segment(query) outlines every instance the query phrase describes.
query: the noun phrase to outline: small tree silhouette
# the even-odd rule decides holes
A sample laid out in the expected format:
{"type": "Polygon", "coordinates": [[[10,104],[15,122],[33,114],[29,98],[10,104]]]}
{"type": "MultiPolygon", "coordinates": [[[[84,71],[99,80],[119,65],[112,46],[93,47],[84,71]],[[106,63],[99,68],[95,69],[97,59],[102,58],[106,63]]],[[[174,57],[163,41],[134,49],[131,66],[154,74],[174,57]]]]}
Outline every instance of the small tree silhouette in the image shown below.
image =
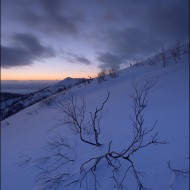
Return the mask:
{"type": "Polygon", "coordinates": [[[105,77],[106,75],[106,71],[105,70],[101,70],[97,75],[97,79],[98,83],[100,83],[106,81],[105,77]]]}
{"type": "Polygon", "coordinates": [[[99,137],[101,129],[100,128],[101,121],[104,107],[109,98],[111,92],[107,92],[107,94],[106,98],[102,103],[100,107],[96,107],[94,112],[90,112],[90,121],[85,120],[87,116],[86,109],[86,105],[85,98],[82,96],[79,98],[77,94],[71,93],[68,96],[64,101],[60,102],[56,105],[63,113],[64,114],[64,118],[62,122],[63,125],[68,125],[72,131],[73,130],[75,133],[79,134],[81,140],[86,143],[97,146],[100,146],[101,144],[99,141],[99,137]],[[94,140],[87,139],[85,136],[85,133],[92,133],[94,140]]]}
{"type": "Polygon", "coordinates": [[[108,70],[108,73],[111,78],[115,78],[119,77],[119,73],[118,68],[119,67],[116,66],[112,67],[112,68],[108,70]]]}

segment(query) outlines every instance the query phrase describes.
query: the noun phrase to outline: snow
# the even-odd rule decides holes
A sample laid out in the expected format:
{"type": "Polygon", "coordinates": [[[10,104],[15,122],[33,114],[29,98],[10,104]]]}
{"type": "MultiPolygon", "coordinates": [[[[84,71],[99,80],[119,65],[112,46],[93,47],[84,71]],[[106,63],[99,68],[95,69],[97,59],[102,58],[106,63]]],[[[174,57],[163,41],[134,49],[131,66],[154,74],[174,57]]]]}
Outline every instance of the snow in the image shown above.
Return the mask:
{"type": "MultiPolygon", "coordinates": [[[[189,179],[181,176],[177,176],[167,168],[167,162],[171,160],[171,165],[175,168],[189,168],[189,159],[189,123],[189,64],[187,55],[183,55],[178,64],[171,60],[167,67],[146,65],[128,68],[121,71],[119,78],[114,79],[107,77],[107,81],[99,84],[95,80],[87,85],[82,84],[74,87],[69,91],[76,92],[80,95],[84,95],[87,106],[87,113],[92,111],[104,101],[109,90],[110,98],[105,106],[104,115],[101,125],[101,129],[100,142],[104,145],[101,147],[94,147],[82,142],[77,134],[74,134],[67,126],[56,126],[63,117],[63,113],[54,106],[49,106],[41,102],[35,104],[2,121],[1,124],[1,190],[8,190],[18,189],[23,190],[40,190],[42,187],[36,182],[36,177],[39,171],[36,167],[36,163],[32,162],[23,166],[18,166],[22,159],[21,155],[27,154],[29,157],[38,158],[46,154],[44,148],[49,140],[49,138],[58,134],[62,134],[74,150],[75,163],[68,165],[70,173],[75,174],[77,178],[80,174],[80,167],[84,162],[93,157],[104,154],[108,149],[108,144],[112,139],[112,149],[119,151],[126,147],[133,135],[132,130],[130,117],[133,113],[131,106],[132,102],[130,96],[134,91],[132,84],[133,76],[137,82],[142,83],[146,80],[158,78],[154,91],[150,94],[148,105],[145,112],[145,125],[151,127],[154,122],[158,120],[157,124],[154,131],[158,131],[158,139],[169,141],[164,145],[151,146],[137,152],[132,158],[138,171],[142,171],[146,174],[142,179],[144,185],[149,188],[156,190],[164,189],[181,190],[188,190],[189,179]]],[[[98,189],[113,189],[113,181],[110,177],[111,173],[103,161],[97,168],[97,172],[98,180],[102,186],[98,189]]],[[[136,185],[132,174],[129,174],[125,181],[128,189],[136,189],[136,185]]],[[[72,190],[85,189],[85,184],[80,188],[79,183],[75,183],[70,186],[66,187],[60,185],[57,190],[66,189],[72,190]]],[[[54,100],[62,100],[67,94],[58,93],[53,96],[54,100]]],[[[88,180],[92,180],[91,184],[93,184],[93,178],[88,180]]]]}
{"type": "Polygon", "coordinates": [[[55,84],[42,89],[32,93],[26,95],[22,97],[16,98],[9,100],[5,100],[1,102],[1,115],[2,119],[4,119],[11,115],[16,113],[21,110],[35,103],[53,95],[61,91],[64,91],[64,89],[69,88],[79,83],[81,83],[82,79],[83,78],[67,78],[55,84]]]}

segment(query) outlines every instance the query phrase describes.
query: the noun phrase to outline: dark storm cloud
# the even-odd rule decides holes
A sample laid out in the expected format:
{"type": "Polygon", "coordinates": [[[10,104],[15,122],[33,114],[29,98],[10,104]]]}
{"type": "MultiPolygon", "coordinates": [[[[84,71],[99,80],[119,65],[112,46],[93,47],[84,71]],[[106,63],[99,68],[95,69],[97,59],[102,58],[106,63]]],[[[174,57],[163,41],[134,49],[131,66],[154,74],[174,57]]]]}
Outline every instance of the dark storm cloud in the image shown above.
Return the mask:
{"type": "Polygon", "coordinates": [[[128,60],[142,59],[154,53],[160,49],[165,46],[169,46],[179,41],[187,41],[189,38],[189,19],[188,15],[189,11],[188,6],[189,2],[186,0],[170,0],[152,1],[148,0],[139,2],[135,1],[117,1],[117,3],[113,1],[107,1],[102,1],[103,6],[108,6],[109,8],[103,16],[104,21],[106,22],[115,24],[116,27],[111,27],[108,29],[106,29],[102,37],[107,45],[107,51],[103,51],[106,53],[98,53],[97,60],[101,62],[99,66],[100,68],[113,66],[113,60],[115,60],[115,64],[120,65],[128,60]],[[118,24],[121,22],[121,25],[118,24]]]}
{"type": "Polygon", "coordinates": [[[22,48],[12,47],[1,46],[1,66],[4,68],[9,68],[19,66],[23,66],[32,64],[32,59],[30,53],[26,50],[22,48]]]}
{"type": "Polygon", "coordinates": [[[77,12],[73,12],[71,8],[68,7],[68,3],[64,0],[42,0],[38,1],[34,0],[36,1],[32,1],[31,7],[27,5],[27,9],[20,12],[19,15],[21,19],[25,24],[26,25],[30,25],[34,27],[34,30],[38,29],[38,30],[46,33],[47,34],[53,35],[58,34],[65,34],[76,35],[78,32],[78,23],[80,23],[82,18],[81,14],[77,12]]]}
{"type": "Polygon", "coordinates": [[[148,56],[153,52],[157,51],[163,44],[158,40],[153,37],[155,36],[145,30],[144,32],[142,28],[133,27],[129,27],[122,30],[113,31],[108,33],[107,37],[108,51],[104,52],[99,52],[97,55],[97,59],[100,63],[99,67],[101,68],[112,67],[115,65],[120,66],[121,64],[128,63],[130,59],[131,60],[135,60],[144,58],[148,56]]]}
{"type": "Polygon", "coordinates": [[[34,60],[41,60],[41,59],[50,57],[55,56],[55,53],[53,49],[46,47],[41,44],[36,37],[30,34],[15,34],[12,38],[14,41],[14,46],[7,46],[1,45],[1,66],[4,68],[9,68],[19,66],[23,66],[30,65],[32,64],[34,60]]]}
{"type": "Polygon", "coordinates": [[[120,22],[123,19],[124,23],[129,25],[134,26],[141,28],[147,28],[147,30],[152,30],[155,34],[160,33],[168,35],[168,32],[171,32],[171,35],[176,35],[176,31],[181,37],[185,35],[184,34],[188,35],[189,17],[189,0],[161,0],[157,1],[147,0],[142,1],[126,0],[120,0],[116,1],[112,0],[108,1],[104,0],[100,2],[102,3],[104,7],[109,7],[105,11],[104,16],[104,20],[120,22]]]}
{"type": "Polygon", "coordinates": [[[160,4],[158,0],[154,5],[152,2],[152,6],[149,8],[148,13],[149,14],[145,14],[144,18],[145,22],[145,26],[149,27],[151,31],[152,31],[156,34],[154,35],[159,35],[159,38],[162,39],[161,37],[162,35],[165,40],[173,40],[177,39],[182,40],[187,39],[189,32],[189,1],[185,0],[177,0],[171,1],[173,0],[168,0],[166,1],[161,1],[161,3],[160,4]]]}
{"type": "Polygon", "coordinates": [[[105,53],[99,53],[98,57],[97,58],[97,59],[101,64],[98,66],[103,69],[110,68],[111,68],[117,65],[121,65],[123,63],[124,59],[122,57],[115,54],[112,54],[108,52],[103,52],[105,53]]]}

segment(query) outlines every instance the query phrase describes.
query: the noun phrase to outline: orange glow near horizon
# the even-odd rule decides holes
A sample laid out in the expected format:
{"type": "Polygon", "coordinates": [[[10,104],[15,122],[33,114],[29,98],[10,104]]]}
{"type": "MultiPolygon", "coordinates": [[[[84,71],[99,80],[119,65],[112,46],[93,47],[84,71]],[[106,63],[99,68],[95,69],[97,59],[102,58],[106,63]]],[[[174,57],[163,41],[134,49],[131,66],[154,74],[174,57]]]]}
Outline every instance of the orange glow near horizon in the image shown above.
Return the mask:
{"type": "Polygon", "coordinates": [[[21,66],[9,68],[1,68],[1,80],[62,80],[68,77],[75,78],[82,78],[95,77],[98,71],[98,69],[97,65],[88,65],[88,66],[84,64],[73,64],[66,62],[65,62],[61,59],[51,58],[53,59],[49,59],[42,62],[34,61],[32,65],[25,66],[21,66]]]}
{"type": "Polygon", "coordinates": [[[71,77],[71,75],[65,76],[67,75],[57,76],[58,75],[52,76],[54,75],[49,76],[45,77],[47,76],[28,76],[30,75],[24,76],[26,75],[18,76],[14,75],[10,76],[1,76],[1,80],[23,80],[21,81],[26,80],[62,80],[68,77],[77,78],[88,78],[88,76],[95,77],[91,75],[74,74],[73,74],[71,77]]]}
{"type": "Polygon", "coordinates": [[[67,77],[78,78],[88,78],[89,76],[94,77],[95,77],[96,74],[93,72],[89,73],[85,72],[76,72],[70,73],[72,72],[56,73],[32,73],[34,72],[28,73],[29,72],[20,71],[14,72],[10,70],[3,70],[5,71],[1,71],[1,80],[62,80],[67,77]]]}
{"type": "Polygon", "coordinates": [[[62,80],[68,77],[75,78],[82,78],[95,77],[98,70],[96,66],[95,65],[91,65],[87,67],[86,65],[81,65],[65,63],[63,65],[62,62],[54,62],[57,64],[53,64],[50,62],[36,62],[31,66],[20,67],[10,68],[7,69],[3,68],[1,70],[1,80],[62,80]]]}

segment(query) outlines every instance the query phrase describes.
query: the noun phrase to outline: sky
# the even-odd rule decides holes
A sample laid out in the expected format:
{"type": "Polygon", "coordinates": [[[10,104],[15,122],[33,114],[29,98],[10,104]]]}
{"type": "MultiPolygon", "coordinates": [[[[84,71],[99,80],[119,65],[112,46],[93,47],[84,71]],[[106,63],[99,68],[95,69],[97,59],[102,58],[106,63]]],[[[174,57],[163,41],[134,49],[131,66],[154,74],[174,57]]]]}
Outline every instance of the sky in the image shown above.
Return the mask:
{"type": "Polygon", "coordinates": [[[121,68],[125,67],[132,62],[136,62],[144,59],[159,51],[161,48],[166,48],[179,42],[185,42],[189,41],[189,0],[31,0],[1,0],[1,80],[61,80],[67,77],[94,77],[102,69],[108,69],[117,66],[121,68]]]}

